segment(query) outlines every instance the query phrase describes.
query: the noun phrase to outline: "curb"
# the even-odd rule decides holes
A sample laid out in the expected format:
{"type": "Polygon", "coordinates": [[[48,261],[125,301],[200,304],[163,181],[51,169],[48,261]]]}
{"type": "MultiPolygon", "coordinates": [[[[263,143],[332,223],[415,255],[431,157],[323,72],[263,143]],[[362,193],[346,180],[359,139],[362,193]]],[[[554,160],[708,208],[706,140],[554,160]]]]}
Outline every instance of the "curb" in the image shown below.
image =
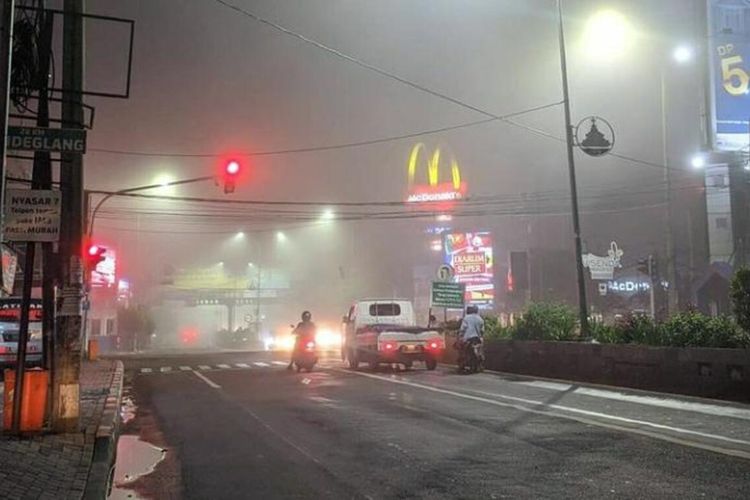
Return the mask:
{"type": "Polygon", "coordinates": [[[120,412],[124,373],[124,366],[121,361],[117,361],[108,394],[106,398],[100,421],[95,434],[92,462],[83,496],[83,500],[99,500],[106,499],[111,491],[114,474],[114,469],[121,421],[120,412]]]}

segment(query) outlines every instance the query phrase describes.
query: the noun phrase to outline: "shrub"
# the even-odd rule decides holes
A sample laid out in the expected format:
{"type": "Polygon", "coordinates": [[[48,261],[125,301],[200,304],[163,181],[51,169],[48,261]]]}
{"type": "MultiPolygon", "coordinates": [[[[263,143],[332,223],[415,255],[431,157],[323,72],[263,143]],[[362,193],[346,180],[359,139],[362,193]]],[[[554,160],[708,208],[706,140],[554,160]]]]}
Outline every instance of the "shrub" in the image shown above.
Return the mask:
{"type": "Polygon", "coordinates": [[[577,336],[578,321],[575,312],[567,306],[552,304],[531,304],[512,329],[513,338],[521,340],[550,340],[559,341],[574,340],[577,336]]]}
{"type": "Polygon", "coordinates": [[[748,333],[750,333],[750,268],[742,268],[736,272],[731,284],[730,294],[733,304],[734,313],[737,323],[748,333]]]}
{"type": "Polygon", "coordinates": [[[503,327],[497,317],[493,316],[483,317],[484,321],[484,338],[489,341],[507,339],[511,338],[511,329],[507,327],[503,327]]]}
{"type": "Polygon", "coordinates": [[[631,314],[620,320],[614,326],[618,343],[630,343],[650,345],[662,345],[663,339],[662,330],[661,326],[648,316],[640,314],[631,314]]]}
{"type": "Polygon", "coordinates": [[[592,322],[590,325],[590,331],[591,337],[599,343],[614,344],[624,343],[622,331],[615,326],[606,324],[599,322],[592,322]]]}

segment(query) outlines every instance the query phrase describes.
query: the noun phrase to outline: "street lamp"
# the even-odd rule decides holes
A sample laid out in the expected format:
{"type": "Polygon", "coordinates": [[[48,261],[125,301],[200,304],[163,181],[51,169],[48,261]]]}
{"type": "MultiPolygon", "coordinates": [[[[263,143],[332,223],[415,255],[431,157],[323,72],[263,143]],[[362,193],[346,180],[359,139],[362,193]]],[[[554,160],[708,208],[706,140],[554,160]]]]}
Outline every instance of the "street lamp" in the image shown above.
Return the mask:
{"type": "Polygon", "coordinates": [[[632,27],[624,15],[612,10],[603,10],[593,15],[588,21],[585,28],[583,40],[585,51],[593,58],[597,60],[610,60],[625,53],[633,40],[632,27]]]}
{"type": "Polygon", "coordinates": [[[691,160],[691,164],[693,168],[697,170],[705,168],[706,164],[706,159],[704,155],[702,154],[695,154],[691,160]]]}

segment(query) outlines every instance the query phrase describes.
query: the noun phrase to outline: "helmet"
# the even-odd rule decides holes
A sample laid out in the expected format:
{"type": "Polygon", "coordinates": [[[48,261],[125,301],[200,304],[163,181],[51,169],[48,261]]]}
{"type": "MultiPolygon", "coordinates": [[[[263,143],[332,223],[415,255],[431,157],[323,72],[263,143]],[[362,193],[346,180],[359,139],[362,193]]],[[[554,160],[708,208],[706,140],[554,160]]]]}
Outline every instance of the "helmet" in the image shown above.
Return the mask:
{"type": "Polygon", "coordinates": [[[311,313],[308,311],[304,311],[301,316],[302,321],[310,321],[312,317],[311,313]]]}
{"type": "Polygon", "coordinates": [[[466,312],[468,314],[477,314],[478,312],[478,307],[474,305],[470,306],[468,306],[466,312]]]}

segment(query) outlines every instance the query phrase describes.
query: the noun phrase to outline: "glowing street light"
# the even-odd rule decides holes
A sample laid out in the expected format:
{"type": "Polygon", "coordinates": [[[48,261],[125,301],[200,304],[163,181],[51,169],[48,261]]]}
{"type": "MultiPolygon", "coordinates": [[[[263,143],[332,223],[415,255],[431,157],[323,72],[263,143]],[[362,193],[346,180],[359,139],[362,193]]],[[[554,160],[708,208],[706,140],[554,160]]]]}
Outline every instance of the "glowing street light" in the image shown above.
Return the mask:
{"type": "Polygon", "coordinates": [[[603,10],[593,15],[586,24],[583,40],[585,50],[593,58],[599,60],[610,60],[623,55],[631,45],[634,37],[633,29],[627,18],[615,10],[603,10]]]}
{"type": "Polygon", "coordinates": [[[286,234],[280,231],[276,233],[276,238],[278,242],[284,242],[288,239],[287,238],[286,234]]]}
{"type": "Polygon", "coordinates": [[[696,154],[693,158],[692,157],[691,164],[694,169],[701,169],[705,168],[706,164],[706,160],[704,155],[700,154],[696,154]]]}
{"type": "Polygon", "coordinates": [[[165,173],[158,175],[154,180],[153,184],[160,186],[154,190],[160,195],[169,195],[174,194],[175,190],[175,186],[173,184],[176,180],[172,175],[165,173]]]}
{"type": "Polygon", "coordinates": [[[326,208],[328,209],[325,209],[321,216],[321,220],[325,221],[329,221],[334,219],[335,218],[335,214],[333,210],[330,208],[326,208]]]}
{"type": "Polygon", "coordinates": [[[685,64],[692,61],[694,56],[692,47],[685,45],[680,45],[674,49],[672,56],[674,61],[679,64],[685,64]]]}

